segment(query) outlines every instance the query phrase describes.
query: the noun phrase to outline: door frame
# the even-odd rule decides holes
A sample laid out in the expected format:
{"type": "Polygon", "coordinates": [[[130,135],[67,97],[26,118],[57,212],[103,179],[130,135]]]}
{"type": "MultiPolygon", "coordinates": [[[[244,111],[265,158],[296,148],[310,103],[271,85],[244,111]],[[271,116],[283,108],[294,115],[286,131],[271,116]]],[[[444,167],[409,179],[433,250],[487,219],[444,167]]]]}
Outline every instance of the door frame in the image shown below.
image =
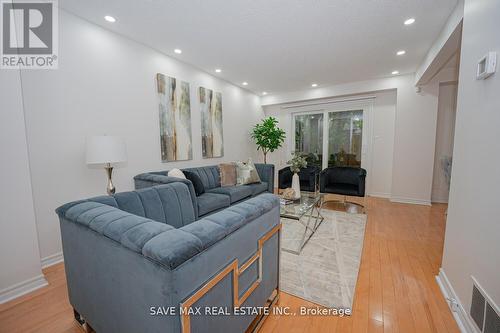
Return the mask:
{"type": "Polygon", "coordinates": [[[287,153],[287,158],[291,159],[295,146],[295,116],[319,114],[323,114],[323,141],[322,152],[323,158],[322,165],[322,169],[328,168],[328,158],[329,154],[328,149],[328,117],[330,112],[341,112],[357,110],[363,110],[363,116],[362,148],[361,155],[361,167],[367,170],[366,189],[368,194],[371,188],[371,172],[373,160],[372,154],[373,148],[373,98],[368,99],[349,101],[333,101],[319,108],[318,105],[305,105],[295,108],[290,114],[290,124],[291,134],[289,137],[288,147],[290,147],[287,153]]]}

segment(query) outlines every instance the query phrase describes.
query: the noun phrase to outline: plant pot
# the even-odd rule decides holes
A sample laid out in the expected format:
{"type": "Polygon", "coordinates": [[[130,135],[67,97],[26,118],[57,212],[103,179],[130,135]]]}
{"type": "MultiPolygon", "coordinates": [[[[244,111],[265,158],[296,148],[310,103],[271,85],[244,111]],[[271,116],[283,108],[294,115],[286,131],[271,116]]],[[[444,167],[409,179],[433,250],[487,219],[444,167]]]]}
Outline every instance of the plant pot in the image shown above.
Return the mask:
{"type": "Polygon", "coordinates": [[[292,189],[294,190],[295,194],[295,199],[300,199],[301,195],[300,190],[300,184],[299,177],[297,173],[294,173],[293,177],[292,178],[292,189]]]}

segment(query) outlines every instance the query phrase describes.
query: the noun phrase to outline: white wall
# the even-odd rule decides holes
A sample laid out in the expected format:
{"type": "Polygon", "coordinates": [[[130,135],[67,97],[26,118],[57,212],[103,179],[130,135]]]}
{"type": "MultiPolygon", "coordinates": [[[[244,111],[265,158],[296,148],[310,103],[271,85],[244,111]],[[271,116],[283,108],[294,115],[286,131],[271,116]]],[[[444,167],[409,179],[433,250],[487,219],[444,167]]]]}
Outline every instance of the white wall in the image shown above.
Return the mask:
{"type": "Polygon", "coordinates": [[[456,82],[444,83],[439,85],[438,112],[436,138],[436,145],[434,163],[433,183],[431,196],[432,202],[447,203],[449,194],[449,185],[443,165],[447,159],[453,156],[453,144],[456,114],[457,83],[456,82]]]}
{"type": "Polygon", "coordinates": [[[376,98],[373,105],[373,136],[371,154],[372,154],[371,179],[369,183],[369,194],[375,196],[388,198],[391,196],[392,186],[393,160],[396,108],[397,91],[393,90],[391,91],[379,92],[375,94],[376,98]]]}
{"type": "Polygon", "coordinates": [[[40,258],[34,212],[26,136],[25,121],[23,111],[20,75],[19,70],[2,70],[0,77],[0,154],[2,158],[0,174],[0,304],[14,297],[46,284],[45,280],[41,274],[40,258]]]}
{"type": "MultiPolygon", "coordinates": [[[[374,99],[369,101],[349,102],[331,101],[331,99],[321,99],[314,101],[320,103],[331,102],[317,106],[289,109],[283,109],[281,105],[271,105],[263,107],[266,115],[276,117],[280,123],[280,127],[284,129],[287,133],[287,139],[284,145],[280,150],[269,154],[269,162],[276,164],[278,169],[284,167],[294,148],[291,131],[292,117],[292,112],[321,109],[328,110],[347,108],[345,109],[351,109],[368,104],[372,105],[370,119],[372,126],[371,141],[372,145],[370,150],[373,157],[368,178],[368,182],[369,186],[367,192],[372,196],[390,197],[392,181],[392,171],[395,117],[396,107],[396,90],[390,90],[370,94],[374,99]]],[[[367,129],[364,134],[370,134],[367,129]]]]}
{"type": "Polygon", "coordinates": [[[394,153],[392,183],[391,201],[421,204],[430,204],[433,172],[437,113],[439,83],[435,81],[423,87],[421,92],[417,93],[413,84],[413,76],[405,76],[397,91],[397,105],[394,144],[394,153]]]}
{"type": "Polygon", "coordinates": [[[500,193],[500,173],[498,169],[500,162],[499,146],[500,138],[500,72],[483,81],[474,80],[477,61],[489,51],[495,51],[500,55],[500,2],[496,0],[465,0],[465,6],[461,58],[454,146],[454,158],[442,268],[466,311],[470,309],[472,286],[471,276],[475,277],[496,304],[500,306],[500,266],[497,261],[500,250],[500,207],[499,203],[500,193]]]}
{"type": "MultiPolygon", "coordinates": [[[[385,178],[379,182],[386,185],[378,187],[382,193],[390,186],[390,193],[392,201],[422,204],[430,204],[433,172],[439,82],[455,79],[450,71],[443,71],[428,84],[422,87],[422,91],[417,93],[414,86],[414,75],[405,75],[373,80],[323,87],[296,92],[262,97],[261,102],[267,112],[273,105],[335,97],[350,96],[392,90],[396,90],[396,111],[393,141],[392,168],[387,166],[388,162],[374,156],[375,165],[379,165],[380,176],[385,178]],[[386,175],[388,171],[392,172],[391,176],[386,175]],[[385,177],[393,179],[386,181],[385,177]]],[[[388,145],[384,150],[390,149],[391,144],[386,141],[392,134],[389,129],[393,126],[387,126],[387,128],[381,127],[377,133],[385,133],[385,140],[378,145],[388,145]]],[[[385,156],[389,157],[391,155],[385,152],[385,156]]],[[[279,156],[280,161],[284,156],[279,156]]],[[[380,192],[374,188],[374,192],[380,192]]]]}
{"type": "Polygon", "coordinates": [[[243,159],[257,154],[248,134],[251,128],[263,115],[257,96],[130,40],[91,24],[61,10],[59,24],[59,44],[60,48],[59,69],[52,71],[22,71],[30,159],[32,167],[32,180],[41,254],[42,258],[57,255],[61,250],[59,226],[54,209],[65,202],[105,193],[106,180],[104,170],[88,168],[84,163],[85,136],[100,134],[118,135],[124,137],[127,144],[129,158],[126,167],[115,169],[114,178],[118,192],[133,189],[133,176],[142,172],[188,166],[217,164],[221,161],[243,159]],[[155,85],[155,76],[158,72],[190,82],[193,143],[193,161],[163,164],[160,159],[158,109],[155,85]],[[225,158],[203,160],[201,154],[200,117],[197,99],[197,90],[200,85],[222,92],[225,158]]]}

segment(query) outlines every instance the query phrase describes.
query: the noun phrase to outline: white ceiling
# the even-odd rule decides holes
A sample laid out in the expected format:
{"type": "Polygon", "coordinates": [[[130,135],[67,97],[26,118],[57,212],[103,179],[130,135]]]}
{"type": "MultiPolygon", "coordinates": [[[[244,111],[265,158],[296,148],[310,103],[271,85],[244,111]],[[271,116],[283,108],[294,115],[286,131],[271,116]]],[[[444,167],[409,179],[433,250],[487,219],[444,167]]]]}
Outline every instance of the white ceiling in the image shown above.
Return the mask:
{"type": "Polygon", "coordinates": [[[458,0],[240,0],[60,0],[60,7],[97,24],[124,35],[238,85],[245,81],[250,84],[245,88],[259,94],[263,91],[275,93],[309,89],[314,81],[322,86],[389,76],[393,70],[398,70],[401,74],[414,72],[440,31],[458,0]],[[413,25],[405,26],[402,21],[412,16],[417,20],[413,25]],[[106,14],[117,18],[117,23],[108,23],[103,18],[106,14]],[[396,52],[401,49],[407,50],[405,56],[396,56],[396,52]],[[172,51],[177,47],[184,52],[179,56],[172,51]],[[214,68],[222,68],[222,73],[216,74],[214,68]]]}

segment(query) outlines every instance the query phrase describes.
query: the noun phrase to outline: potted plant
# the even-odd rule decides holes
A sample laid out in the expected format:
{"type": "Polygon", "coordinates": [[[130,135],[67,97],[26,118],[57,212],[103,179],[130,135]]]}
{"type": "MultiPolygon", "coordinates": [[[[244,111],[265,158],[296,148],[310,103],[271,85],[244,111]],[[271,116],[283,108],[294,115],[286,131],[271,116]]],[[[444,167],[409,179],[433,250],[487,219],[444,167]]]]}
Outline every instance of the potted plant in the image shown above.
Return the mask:
{"type": "Polygon", "coordinates": [[[292,189],[294,190],[295,194],[295,199],[299,199],[301,195],[300,190],[300,182],[298,174],[302,168],[308,167],[307,166],[307,162],[306,157],[302,156],[298,152],[294,152],[291,160],[286,163],[290,165],[290,169],[293,173],[292,182],[292,189]]]}
{"type": "Polygon", "coordinates": [[[255,141],[257,145],[257,150],[262,150],[264,157],[264,163],[267,163],[267,153],[272,152],[281,147],[284,141],[285,137],[285,131],[277,126],[278,122],[276,118],[272,117],[264,118],[261,123],[255,125],[252,131],[251,136],[255,141]]]}

